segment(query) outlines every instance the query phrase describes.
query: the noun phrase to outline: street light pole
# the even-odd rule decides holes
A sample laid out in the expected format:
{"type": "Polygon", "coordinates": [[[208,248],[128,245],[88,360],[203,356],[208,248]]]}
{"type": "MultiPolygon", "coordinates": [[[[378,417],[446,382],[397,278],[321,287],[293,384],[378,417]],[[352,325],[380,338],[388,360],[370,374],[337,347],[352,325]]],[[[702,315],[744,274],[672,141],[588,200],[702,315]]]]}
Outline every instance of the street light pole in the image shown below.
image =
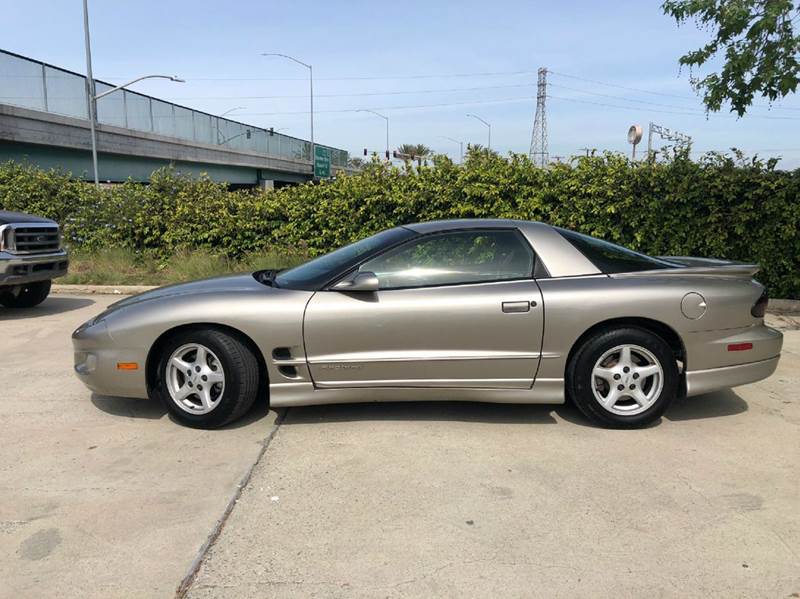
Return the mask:
{"type": "Polygon", "coordinates": [[[88,11],[88,0],[83,0],[85,44],[87,67],[87,84],[88,114],[90,126],[93,171],[95,187],[99,187],[99,180],[96,127],[97,119],[97,100],[112,93],[126,88],[131,85],[144,79],[161,78],[182,83],[186,81],[173,75],[147,75],[139,77],[97,95],[95,83],[93,78],[92,67],[88,11]]]}
{"type": "Polygon", "coordinates": [[[441,138],[449,140],[460,145],[460,162],[464,163],[463,162],[464,156],[464,142],[448,136],[440,136],[441,138]]]}
{"type": "Polygon", "coordinates": [[[465,116],[474,118],[478,120],[488,127],[488,144],[487,146],[488,150],[491,150],[491,124],[482,118],[474,114],[468,114],[465,116]]]}
{"type": "Polygon", "coordinates": [[[83,5],[85,49],[87,68],[87,88],[88,110],[88,116],[90,127],[94,181],[96,187],[99,187],[98,162],[96,143],[96,132],[95,128],[96,114],[95,89],[92,66],[89,23],[88,10],[88,0],[83,0],[83,5]]]}
{"type": "Polygon", "coordinates": [[[217,134],[217,144],[222,146],[222,137],[220,128],[219,123],[219,119],[226,115],[238,110],[244,109],[247,107],[238,106],[229,109],[221,113],[217,118],[216,130],[217,134]]]}
{"type": "Polygon", "coordinates": [[[313,86],[313,66],[286,54],[276,53],[262,53],[261,56],[275,56],[285,58],[303,66],[309,70],[310,107],[310,129],[312,176],[314,175],[315,157],[314,123],[314,109],[313,86]]]}
{"type": "Polygon", "coordinates": [[[390,149],[389,138],[389,117],[371,110],[367,109],[360,109],[355,112],[365,112],[370,113],[379,117],[385,120],[386,128],[386,159],[389,160],[389,153],[390,149]]]}

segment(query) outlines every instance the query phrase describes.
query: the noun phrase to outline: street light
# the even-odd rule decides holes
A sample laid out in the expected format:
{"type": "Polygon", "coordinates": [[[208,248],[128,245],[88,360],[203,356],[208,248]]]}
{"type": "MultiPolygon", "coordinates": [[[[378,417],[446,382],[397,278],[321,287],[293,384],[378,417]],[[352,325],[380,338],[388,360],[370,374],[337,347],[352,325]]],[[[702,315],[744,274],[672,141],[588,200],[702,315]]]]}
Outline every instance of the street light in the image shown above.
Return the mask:
{"type": "Polygon", "coordinates": [[[464,155],[464,151],[463,150],[464,146],[464,142],[448,136],[439,136],[443,139],[446,139],[458,144],[459,144],[460,148],[460,159],[463,164],[464,155]]]}
{"type": "Polygon", "coordinates": [[[482,118],[474,114],[468,114],[465,116],[474,118],[478,120],[488,127],[488,141],[487,148],[491,151],[491,124],[486,121],[482,118]]]}
{"type": "Polygon", "coordinates": [[[174,82],[185,83],[186,81],[176,76],[152,74],[150,75],[141,76],[121,85],[115,87],[100,94],[94,96],[95,101],[112,93],[125,88],[133,84],[142,80],[156,78],[167,79],[174,82]]]}
{"type": "Polygon", "coordinates": [[[219,119],[235,111],[247,108],[240,106],[231,108],[221,113],[217,118],[216,122],[217,142],[218,146],[231,140],[223,140],[220,128],[220,124],[219,119]]]}
{"type": "Polygon", "coordinates": [[[165,75],[147,75],[136,78],[124,84],[115,87],[100,94],[96,94],[96,89],[92,71],[91,49],[88,12],[88,0],[83,0],[85,46],[87,66],[87,87],[88,105],[91,139],[93,171],[95,186],[99,187],[96,127],[97,109],[97,100],[114,92],[125,88],[141,80],[155,78],[162,78],[181,83],[186,81],[175,76],[165,75]]]}
{"type": "Polygon", "coordinates": [[[385,120],[386,124],[386,159],[389,160],[390,153],[389,136],[389,118],[386,116],[371,110],[367,109],[360,109],[355,112],[365,112],[370,113],[379,117],[385,120]]]}
{"type": "Polygon", "coordinates": [[[222,117],[235,111],[246,109],[248,107],[244,107],[240,106],[238,107],[230,108],[219,115],[219,117],[222,117]]]}
{"type": "Polygon", "coordinates": [[[261,56],[275,56],[284,58],[292,61],[305,67],[309,70],[310,100],[310,129],[312,176],[314,175],[315,155],[314,126],[314,114],[313,91],[313,66],[286,54],[276,53],[262,53],[261,56]]]}

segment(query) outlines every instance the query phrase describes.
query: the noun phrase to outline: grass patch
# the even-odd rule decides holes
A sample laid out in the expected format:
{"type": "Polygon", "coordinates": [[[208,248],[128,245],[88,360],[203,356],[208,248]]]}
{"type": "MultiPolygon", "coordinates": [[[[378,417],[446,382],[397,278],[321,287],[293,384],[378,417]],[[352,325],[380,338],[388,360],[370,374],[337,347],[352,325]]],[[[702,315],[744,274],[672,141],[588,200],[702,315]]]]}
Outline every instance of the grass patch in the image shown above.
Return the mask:
{"type": "Polygon", "coordinates": [[[309,257],[300,251],[270,249],[248,255],[236,260],[204,250],[182,252],[165,260],[150,254],[139,254],[125,249],[110,249],[91,253],[79,250],[71,252],[69,273],[55,282],[61,284],[128,285],[164,285],[241,272],[249,272],[269,268],[287,268],[305,262],[309,257]]]}

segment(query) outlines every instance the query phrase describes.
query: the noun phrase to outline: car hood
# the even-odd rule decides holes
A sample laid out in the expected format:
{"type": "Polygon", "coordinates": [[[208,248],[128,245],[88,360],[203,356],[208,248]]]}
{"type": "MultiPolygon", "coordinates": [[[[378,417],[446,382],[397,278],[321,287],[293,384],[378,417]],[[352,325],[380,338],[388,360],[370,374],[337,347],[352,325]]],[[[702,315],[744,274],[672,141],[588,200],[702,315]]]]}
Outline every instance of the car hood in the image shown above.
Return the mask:
{"type": "Polygon", "coordinates": [[[122,308],[159,299],[185,295],[192,295],[223,292],[230,293],[268,293],[274,289],[256,281],[251,273],[244,274],[228,275],[201,280],[165,286],[124,299],[109,306],[108,312],[122,308]]]}

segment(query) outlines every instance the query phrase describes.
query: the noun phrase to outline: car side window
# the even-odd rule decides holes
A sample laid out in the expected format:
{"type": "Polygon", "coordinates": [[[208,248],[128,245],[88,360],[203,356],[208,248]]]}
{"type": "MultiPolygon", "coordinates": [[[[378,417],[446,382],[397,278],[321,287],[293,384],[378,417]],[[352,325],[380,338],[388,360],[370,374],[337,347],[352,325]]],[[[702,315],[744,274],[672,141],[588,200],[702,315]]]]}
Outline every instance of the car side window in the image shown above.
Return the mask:
{"type": "Polygon", "coordinates": [[[480,230],[475,231],[456,231],[421,237],[366,262],[359,267],[359,272],[373,272],[378,276],[380,289],[390,289],[447,285],[531,278],[534,266],[534,253],[516,230],[480,230]]]}

